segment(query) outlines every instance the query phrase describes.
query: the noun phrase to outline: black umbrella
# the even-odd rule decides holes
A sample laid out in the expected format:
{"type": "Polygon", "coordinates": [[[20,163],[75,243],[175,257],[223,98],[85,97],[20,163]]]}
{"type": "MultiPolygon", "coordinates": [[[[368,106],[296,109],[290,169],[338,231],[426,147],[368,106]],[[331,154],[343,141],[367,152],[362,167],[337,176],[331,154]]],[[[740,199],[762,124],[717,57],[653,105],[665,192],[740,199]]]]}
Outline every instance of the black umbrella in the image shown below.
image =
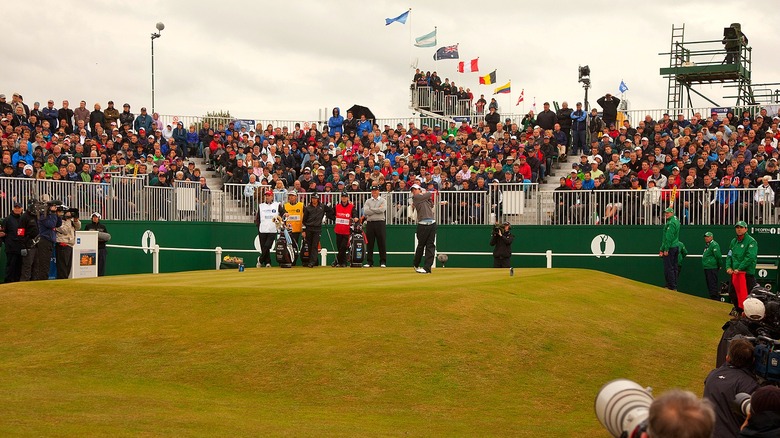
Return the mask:
{"type": "Polygon", "coordinates": [[[346,111],[352,112],[355,118],[359,119],[361,115],[365,115],[366,119],[374,121],[376,120],[376,118],[372,111],[367,107],[359,105],[354,105],[346,111]]]}

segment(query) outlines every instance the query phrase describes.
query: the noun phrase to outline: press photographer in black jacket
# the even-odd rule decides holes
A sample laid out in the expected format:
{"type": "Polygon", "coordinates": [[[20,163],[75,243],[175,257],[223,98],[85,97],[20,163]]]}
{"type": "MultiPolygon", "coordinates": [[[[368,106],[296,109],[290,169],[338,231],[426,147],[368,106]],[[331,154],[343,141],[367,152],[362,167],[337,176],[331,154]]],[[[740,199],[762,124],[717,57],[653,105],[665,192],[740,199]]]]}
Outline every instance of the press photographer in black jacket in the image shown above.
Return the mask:
{"type": "Polygon", "coordinates": [[[491,235],[490,245],[494,247],[493,253],[494,261],[494,268],[510,268],[511,264],[510,260],[512,251],[511,246],[515,236],[511,234],[511,226],[509,222],[505,222],[502,224],[496,224],[491,235]]]}

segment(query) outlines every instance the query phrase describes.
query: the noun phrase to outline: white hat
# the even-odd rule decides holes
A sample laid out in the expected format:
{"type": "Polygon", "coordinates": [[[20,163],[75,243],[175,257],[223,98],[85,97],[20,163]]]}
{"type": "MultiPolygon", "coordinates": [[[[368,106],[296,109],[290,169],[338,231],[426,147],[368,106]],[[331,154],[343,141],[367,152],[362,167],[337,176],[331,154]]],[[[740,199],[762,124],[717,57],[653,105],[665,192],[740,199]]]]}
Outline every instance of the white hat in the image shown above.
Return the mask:
{"type": "Polygon", "coordinates": [[[744,300],[743,305],[744,313],[747,318],[753,320],[760,320],[764,318],[765,312],[765,307],[763,302],[756,298],[751,297],[744,300]]]}
{"type": "Polygon", "coordinates": [[[417,184],[413,184],[411,188],[414,189],[422,189],[422,187],[421,186],[417,184]]]}
{"type": "Polygon", "coordinates": [[[95,216],[99,219],[103,218],[102,217],[100,213],[96,212],[95,212],[90,216],[95,216]]]}

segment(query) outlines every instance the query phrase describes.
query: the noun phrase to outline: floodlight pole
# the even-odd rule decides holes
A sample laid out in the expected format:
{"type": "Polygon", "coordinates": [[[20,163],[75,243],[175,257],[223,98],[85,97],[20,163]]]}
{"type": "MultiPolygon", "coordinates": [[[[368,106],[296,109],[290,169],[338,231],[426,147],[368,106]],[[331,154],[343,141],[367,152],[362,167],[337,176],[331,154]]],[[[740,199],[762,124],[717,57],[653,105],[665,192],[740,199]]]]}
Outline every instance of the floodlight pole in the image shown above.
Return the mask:
{"type": "Polygon", "coordinates": [[[154,78],[154,40],[161,37],[161,32],[164,28],[164,24],[159,21],[156,25],[158,32],[152,33],[151,36],[151,103],[152,115],[155,111],[155,101],[154,78]]]}

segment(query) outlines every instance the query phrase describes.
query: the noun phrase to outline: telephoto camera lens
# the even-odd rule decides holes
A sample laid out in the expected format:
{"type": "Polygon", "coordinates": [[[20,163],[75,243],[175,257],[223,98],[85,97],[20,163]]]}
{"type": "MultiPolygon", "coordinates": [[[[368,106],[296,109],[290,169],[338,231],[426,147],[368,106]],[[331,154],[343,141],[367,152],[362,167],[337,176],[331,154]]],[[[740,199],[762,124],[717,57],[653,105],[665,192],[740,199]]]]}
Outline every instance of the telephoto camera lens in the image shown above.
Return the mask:
{"type": "Polygon", "coordinates": [[[749,414],[751,407],[751,395],[746,393],[739,393],[735,395],[734,403],[735,411],[745,417],[749,414]]]}
{"type": "Polygon", "coordinates": [[[654,400],[649,388],[645,389],[635,382],[627,379],[616,379],[604,385],[599,392],[595,400],[595,411],[599,421],[613,437],[639,437],[645,429],[650,406],[654,400]]]}

